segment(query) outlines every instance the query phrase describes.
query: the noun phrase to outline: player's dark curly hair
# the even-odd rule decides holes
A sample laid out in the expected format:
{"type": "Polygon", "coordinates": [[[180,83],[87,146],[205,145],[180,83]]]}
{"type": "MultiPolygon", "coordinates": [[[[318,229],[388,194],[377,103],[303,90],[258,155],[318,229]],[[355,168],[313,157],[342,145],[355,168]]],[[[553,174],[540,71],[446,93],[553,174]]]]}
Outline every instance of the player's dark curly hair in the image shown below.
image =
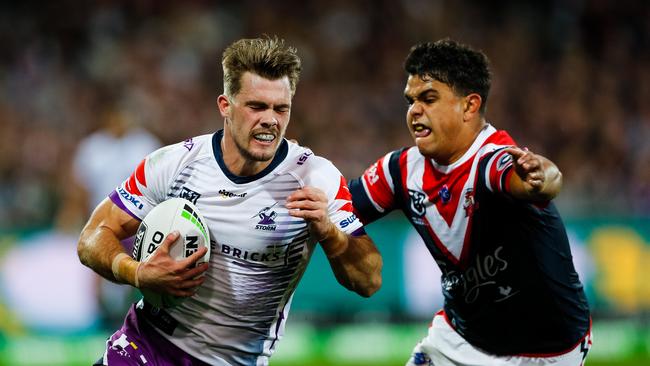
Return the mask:
{"type": "Polygon", "coordinates": [[[438,41],[418,44],[412,47],[404,63],[404,68],[407,73],[424,77],[430,77],[447,85],[458,95],[467,95],[471,93],[478,93],[482,99],[480,110],[481,115],[485,113],[491,81],[491,75],[488,67],[489,62],[485,54],[469,47],[449,39],[444,39],[438,41]]]}
{"type": "Polygon", "coordinates": [[[251,72],[271,80],[275,80],[287,76],[290,83],[291,92],[294,93],[298,82],[301,70],[301,61],[295,48],[286,46],[283,39],[267,36],[263,38],[249,39],[241,39],[228,46],[222,55],[222,65],[224,73],[224,92],[230,96],[234,96],[240,91],[242,75],[246,72],[251,72]]]}

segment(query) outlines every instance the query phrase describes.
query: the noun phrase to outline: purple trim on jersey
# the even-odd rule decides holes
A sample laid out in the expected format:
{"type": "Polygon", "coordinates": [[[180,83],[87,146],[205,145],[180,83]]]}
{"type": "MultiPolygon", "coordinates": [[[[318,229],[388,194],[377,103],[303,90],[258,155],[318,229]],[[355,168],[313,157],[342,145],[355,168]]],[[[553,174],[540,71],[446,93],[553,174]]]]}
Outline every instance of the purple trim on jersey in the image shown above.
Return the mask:
{"type": "Polygon", "coordinates": [[[367,235],[367,233],[365,231],[364,227],[362,227],[357,229],[350,234],[353,237],[357,237],[365,235],[367,235]]]}
{"type": "Polygon", "coordinates": [[[151,365],[188,366],[207,366],[208,364],[188,354],[164,338],[143,319],[138,317],[135,303],[129,309],[122,327],[111,336],[107,342],[105,358],[110,366],[142,365],[143,364],[151,365]]]}
{"type": "Polygon", "coordinates": [[[112,191],[109,195],[109,197],[113,203],[119,207],[119,208],[133,217],[139,221],[143,220],[137,216],[128,209],[123,203],[120,198],[120,197],[116,191],[112,191]]]}
{"type": "Polygon", "coordinates": [[[122,240],[121,239],[121,243],[127,254],[128,253],[133,253],[133,249],[135,242],[135,235],[122,240]]]}
{"type": "Polygon", "coordinates": [[[276,342],[279,338],[279,331],[283,321],[285,319],[284,312],[286,306],[286,302],[282,308],[279,314],[279,317],[276,324],[275,331],[275,338],[272,342],[269,348],[269,349],[273,349],[274,346],[276,342]]]}

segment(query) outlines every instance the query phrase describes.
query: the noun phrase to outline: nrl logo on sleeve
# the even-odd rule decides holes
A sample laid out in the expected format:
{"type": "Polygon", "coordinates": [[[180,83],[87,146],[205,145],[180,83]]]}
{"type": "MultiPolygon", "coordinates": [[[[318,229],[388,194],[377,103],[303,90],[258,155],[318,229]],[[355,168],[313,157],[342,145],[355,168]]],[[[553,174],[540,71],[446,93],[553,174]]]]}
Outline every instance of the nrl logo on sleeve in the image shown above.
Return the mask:
{"type": "Polygon", "coordinates": [[[497,163],[497,171],[501,171],[507,167],[513,160],[512,156],[511,155],[506,153],[502,156],[499,159],[497,163]]]}
{"type": "Polygon", "coordinates": [[[186,187],[182,187],[179,197],[187,200],[193,203],[195,205],[198,199],[202,195],[186,187]]]}
{"type": "Polygon", "coordinates": [[[183,142],[183,146],[189,151],[191,151],[193,147],[196,144],[193,142],[193,138],[189,138],[183,142]]]}

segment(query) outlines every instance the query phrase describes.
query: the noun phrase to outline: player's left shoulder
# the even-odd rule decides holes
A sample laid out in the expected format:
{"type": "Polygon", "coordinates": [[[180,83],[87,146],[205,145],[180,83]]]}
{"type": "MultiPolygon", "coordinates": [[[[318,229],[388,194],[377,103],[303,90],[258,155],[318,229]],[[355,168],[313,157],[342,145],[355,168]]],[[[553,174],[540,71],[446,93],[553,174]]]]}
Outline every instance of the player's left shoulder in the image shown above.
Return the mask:
{"type": "Polygon", "coordinates": [[[333,163],[329,160],[314,153],[311,149],[289,142],[289,147],[287,157],[288,168],[293,170],[300,171],[304,173],[312,173],[319,169],[328,169],[335,168],[333,163]]]}
{"type": "Polygon", "coordinates": [[[489,124],[485,131],[488,134],[483,144],[484,145],[490,145],[488,144],[497,145],[516,145],[515,141],[507,131],[503,130],[497,130],[489,124]]]}
{"type": "Polygon", "coordinates": [[[305,185],[320,186],[327,185],[330,181],[335,185],[339,183],[341,175],[340,171],[336,167],[330,160],[314,153],[311,149],[290,143],[287,159],[288,168],[303,181],[305,185]]]}

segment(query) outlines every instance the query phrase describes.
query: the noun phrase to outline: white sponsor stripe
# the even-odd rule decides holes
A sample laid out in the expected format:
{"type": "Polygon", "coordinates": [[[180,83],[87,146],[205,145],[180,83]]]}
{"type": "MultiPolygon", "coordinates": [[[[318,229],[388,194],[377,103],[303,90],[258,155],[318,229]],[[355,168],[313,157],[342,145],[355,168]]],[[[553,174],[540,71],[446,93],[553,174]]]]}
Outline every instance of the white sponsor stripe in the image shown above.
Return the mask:
{"type": "Polygon", "coordinates": [[[394,195],[395,191],[394,184],[392,179],[392,175],[390,173],[389,164],[392,153],[387,153],[382,160],[382,163],[383,175],[386,182],[390,188],[394,195]]]}
{"type": "Polygon", "coordinates": [[[384,208],[379,205],[373,198],[369,188],[368,187],[366,181],[364,177],[362,177],[361,180],[362,183],[367,196],[369,200],[377,211],[381,213],[385,212],[384,208]]]}

